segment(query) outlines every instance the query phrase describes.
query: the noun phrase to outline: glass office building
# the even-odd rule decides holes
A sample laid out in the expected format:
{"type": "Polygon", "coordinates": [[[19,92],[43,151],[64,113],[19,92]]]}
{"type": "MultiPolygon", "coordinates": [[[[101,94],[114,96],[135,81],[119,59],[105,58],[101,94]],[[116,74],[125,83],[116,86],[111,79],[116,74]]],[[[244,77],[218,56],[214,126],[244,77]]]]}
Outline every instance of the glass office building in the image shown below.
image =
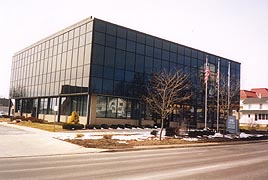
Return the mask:
{"type": "MultiPolygon", "coordinates": [[[[204,123],[204,85],[203,80],[205,59],[208,58],[211,74],[208,85],[208,122],[212,127],[216,118],[216,91],[215,82],[218,59],[220,59],[221,74],[227,78],[229,63],[231,77],[236,77],[231,82],[230,86],[240,86],[240,63],[170,41],[114,24],[95,18],[90,17],[76,24],[54,34],[18,52],[13,56],[10,86],[10,99],[15,99],[15,111],[27,116],[34,116],[51,121],[60,121],[65,122],[73,110],[79,113],[81,122],[85,124],[152,124],[157,123],[157,115],[152,114],[147,106],[140,97],[143,93],[143,88],[150,78],[152,74],[164,69],[171,70],[175,67],[190,74],[193,95],[190,100],[177,106],[176,111],[170,116],[169,121],[176,122],[185,121],[190,127],[202,127],[204,123]]],[[[232,107],[239,107],[239,87],[237,96],[231,99],[232,107]]],[[[225,112],[221,112],[222,121],[225,112]]]]}

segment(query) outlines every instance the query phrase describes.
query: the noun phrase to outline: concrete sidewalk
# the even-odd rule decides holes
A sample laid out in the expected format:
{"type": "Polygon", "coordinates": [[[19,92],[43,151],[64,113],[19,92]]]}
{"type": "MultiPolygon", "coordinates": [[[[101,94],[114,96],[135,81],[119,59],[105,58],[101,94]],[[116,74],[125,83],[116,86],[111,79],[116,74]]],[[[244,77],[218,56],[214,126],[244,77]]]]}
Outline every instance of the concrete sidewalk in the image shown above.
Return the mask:
{"type": "Polygon", "coordinates": [[[39,129],[32,128],[10,124],[4,122],[0,122],[0,127],[1,131],[0,136],[0,158],[14,157],[31,156],[44,156],[49,155],[70,154],[89,153],[93,153],[105,151],[104,149],[86,148],[73,144],[60,140],[53,138],[56,133],[44,131],[39,129]]]}
{"type": "MultiPolygon", "coordinates": [[[[258,141],[249,141],[219,142],[197,143],[180,144],[162,145],[138,146],[134,146],[133,148],[113,149],[108,149],[86,148],[73,144],[57,139],[58,138],[62,138],[63,135],[66,136],[66,134],[70,137],[74,136],[78,133],[94,135],[114,134],[117,135],[127,134],[127,138],[131,134],[138,134],[145,131],[150,134],[150,130],[91,130],[68,132],[52,132],[44,131],[39,129],[16,125],[17,124],[9,124],[4,122],[0,122],[0,158],[14,157],[35,156],[45,156],[54,155],[75,154],[87,153],[110,152],[134,151],[141,150],[149,150],[153,149],[174,148],[194,147],[207,146],[229,145],[252,143],[264,142],[264,140],[258,141]]],[[[265,142],[268,142],[266,139],[265,142]]]]}

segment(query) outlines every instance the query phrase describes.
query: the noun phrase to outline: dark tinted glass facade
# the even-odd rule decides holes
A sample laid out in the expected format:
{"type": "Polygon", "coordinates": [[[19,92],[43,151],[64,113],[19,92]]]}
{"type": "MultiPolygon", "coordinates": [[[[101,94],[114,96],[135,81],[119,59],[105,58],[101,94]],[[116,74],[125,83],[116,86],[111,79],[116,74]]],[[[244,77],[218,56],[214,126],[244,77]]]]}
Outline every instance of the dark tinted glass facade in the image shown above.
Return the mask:
{"type": "Polygon", "coordinates": [[[16,54],[13,58],[12,67],[11,88],[10,92],[11,97],[19,97],[23,94],[23,97],[57,96],[60,94],[79,93],[87,93],[89,80],[90,61],[92,30],[93,22],[88,22],[88,23],[81,25],[63,33],[36,44],[29,48],[16,54]]]}
{"type": "Polygon", "coordinates": [[[67,110],[60,111],[64,114],[68,115],[79,106],[79,111],[81,115],[86,115],[86,104],[87,97],[81,97],[77,98],[68,96],[71,94],[87,95],[89,83],[90,61],[91,50],[93,21],[88,21],[86,22],[82,22],[35,44],[30,47],[25,49],[14,55],[12,65],[12,70],[10,88],[10,97],[18,99],[23,98],[22,102],[17,103],[19,109],[20,109],[24,112],[32,112],[32,105],[35,106],[34,100],[39,98],[39,103],[35,103],[37,104],[45,110],[40,109],[40,113],[52,113],[54,107],[59,105],[59,95],[63,97],[62,100],[67,99],[65,103],[67,110]],[[73,105],[73,101],[78,102],[73,105]],[[85,108],[80,108],[80,106],[85,106],[85,108]],[[31,98],[26,101],[25,98],[31,98]]]}
{"type": "MultiPolygon", "coordinates": [[[[166,40],[130,29],[94,18],[90,20],[83,21],[56,34],[16,54],[13,58],[10,97],[18,100],[18,109],[25,111],[31,111],[32,107],[36,105],[39,110],[42,105],[42,112],[53,114],[53,107],[60,106],[60,110],[61,114],[68,114],[73,110],[78,111],[81,115],[89,116],[89,111],[96,113],[96,118],[129,119],[135,120],[148,119],[157,119],[155,115],[151,114],[149,108],[140,100],[140,96],[143,92],[143,88],[150,78],[152,74],[164,69],[172,71],[176,68],[190,74],[193,95],[190,101],[178,106],[178,110],[172,114],[171,121],[187,120],[190,125],[194,126],[198,123],[204,122],[204,67],[206,56],[208,58],[211,74],[208,85],[209,85],[208,102],[209,106],[208,119],[211,125],[216,117],[216,88],[215,84],[218,59],[220,59],[220,69],[223,76],[227,82],[228,66],[230,62],[230,72],[232,79],[230,86],[237,87],[240,83],[240,63],[166,40]],[[91,107],[88,101],[92,101],[93,95],[95,98],[95,105],[91,107]],[[37,98],[38,102],[34,102],[37,98]]],[[[233,97],[231,104],[239,107],[239,87],[238,89],[238,96],[233,97]]]]}
{"type": "MultiPolygon", "coordinates": [[[[220,67],[223,83],[227,82],[228,74],[228,64],[230,61],[230,72],[232,77],[231,86],[235,87],[237,96],[232,98],[232,105],[238,107],[239,103],[239,91],[240,77],[240,63],[235,62],[228,59],[178,44],[136,31],[99,20],[95,20],[94,25],[94,31],[92,55],[91,87],[91,92],[101,95],[116,97],[124,97],[125,100],[133,98],[138,99],[143,92],[142,88],[146,82],[150,79],[152,73],[156,73],[164,69],[171,71],[175,68],[182,69],[186,73],[190,73],[190,79],[192,83],[192,89],[193,95],[190,101],[181,105],[171,118],[174,122],[182,119],[186,119],[194,126],[199,122],[204,122],[204,71],[205,58],[208,57],[211,74],[208,85],[209,93],[208,99],[209,107],[209,123],[214,124],[216,119],[216,104],[217,100],[216,91],[216,76],[218,60],[220,58],[220,67]]],[[[153,115],[147,117],[146,112],[139,115],[145,119],[152,119],[153,115]]],[[[102,112],[101,117],[109,117],[102,112]]],[[[143,112],[147,105],[143,105],[143,112]]],[[[107,103],[107,99],[101,101],[107,103]]],[[[223,120],[224,111],[221,119],[223,120]]],[[[109,106],[105,106],[105,110],[109,106]]]]}

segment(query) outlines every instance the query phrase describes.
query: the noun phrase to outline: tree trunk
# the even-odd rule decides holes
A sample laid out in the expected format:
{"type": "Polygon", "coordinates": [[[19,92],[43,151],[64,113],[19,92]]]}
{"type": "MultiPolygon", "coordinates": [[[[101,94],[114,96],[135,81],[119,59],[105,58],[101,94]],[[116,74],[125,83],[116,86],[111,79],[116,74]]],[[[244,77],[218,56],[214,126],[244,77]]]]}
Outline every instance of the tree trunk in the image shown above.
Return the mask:
{"type": "Polygon", "coordinates": [[[162,133],[164,126],[164,119],[162,117],[161,122],[161,124],[160,135],[159,139],[161,142],[162,138],[162,133]]]}

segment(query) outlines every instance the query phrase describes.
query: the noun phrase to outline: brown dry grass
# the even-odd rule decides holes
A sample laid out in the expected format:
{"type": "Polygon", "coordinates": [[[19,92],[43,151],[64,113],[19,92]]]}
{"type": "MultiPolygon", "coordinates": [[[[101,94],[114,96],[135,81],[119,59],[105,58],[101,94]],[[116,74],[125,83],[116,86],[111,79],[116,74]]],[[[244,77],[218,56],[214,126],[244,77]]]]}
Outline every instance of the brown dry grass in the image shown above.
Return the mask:
{"type": "MultiPolygon", "coordinates": [[[[58,132],[65,131],[62,129],[62,125],[55,124],[55,125],[52,123],[36,123],[29,121],[22,121],[15,124],[17,125],[24,126],[28,127],[35,128],[48,131],[53,132],[58,132]]],[[[6,122],[10,123],[11,122],[10,118],[0,118],[0,122],[6,122]]]]}
{"type": "Polygon", "coordinates": [[[116,149],[129,148],[133,147],[133,146],[129,144],[119,143],[118,140],[110,139],[112,138],[107,138],[107,136],[105,137],[97,140],[93,139],[83,139],[85,140],[79,139],[69,139],[65,140],[65,141],[82,146],[88,148],[92,148],[109,149],[116,149]]]}
{"type": "Polygon", "coordinates": [[[0,122],[10,122],[10,118],[0,118],[0,122]]]}
{"type": "Polygon", "coordinates": [[[159,145],[170,145],[179,144],[183,144],[198,143],[196,142],[184,141],[184,140],[172,138],[168,138],[164,139],[160,141],[159,139],[155,139],[142,141],[132,140],[131,140],[127,142],[133,146],[142,146],[159,145]]]}
{"type": "MultiPolygon", "coordinates": [[[[112,135],[106,135],[101,139],[96,140],[94,139],[69,139],[65,140],[65,141],[82,146],[88,148],[112,149],[119,149],[132,148],[135,146],[146,146],[165,145],[169,145],[186,144],[184,145],[191,144],[214,143],[224,143],[235,142],[239,143],[246,140],[258,140],[258,138],[256,139],[236,139],[218,138],[214,138],[210,139],[206,138],[200,139],[197,141],[186,141],[181,139],[171,138],[167,138],[160,141],[157,139],[149,139],[142,141],[132,140],[128,140],[124,142],[126,143],[119,143],[123,141],[121,141],[116,139],[112,139],[112,135]]],[[[265,138],[268,139],[268,137],[265,138]]]]}
{"type": "Polygon", "coordinates": [[[112,135],[106,135],[101,139],[96,140],[94,139],[66,139],[65,141],[82,146],[87,148],[91,148],[110,149],[117,149],[132,148],[135,146],[144,146],[163,145],[167,145],[182,144],[186,144],[197,143],[195,142],[190,142],[178,139],[171,138],[167,138],[161,141],[160,141],[156,139],[150,139],[142,141],[132,140],[124,141],[127,143],[119,143],[123,141],[121,141],[116,139],[112,139],[112,135]]]}
{"type": "Polygon", "coordinates": [[[17,125],[24,126],[33,128],[37,128],[39,129],[48,131],[53,132],[59,132],[64,131],[62,127],[62,125],[52,124],[39,123],[35,123],[27,121],[23,121],[15,124],[17,125]]]}

